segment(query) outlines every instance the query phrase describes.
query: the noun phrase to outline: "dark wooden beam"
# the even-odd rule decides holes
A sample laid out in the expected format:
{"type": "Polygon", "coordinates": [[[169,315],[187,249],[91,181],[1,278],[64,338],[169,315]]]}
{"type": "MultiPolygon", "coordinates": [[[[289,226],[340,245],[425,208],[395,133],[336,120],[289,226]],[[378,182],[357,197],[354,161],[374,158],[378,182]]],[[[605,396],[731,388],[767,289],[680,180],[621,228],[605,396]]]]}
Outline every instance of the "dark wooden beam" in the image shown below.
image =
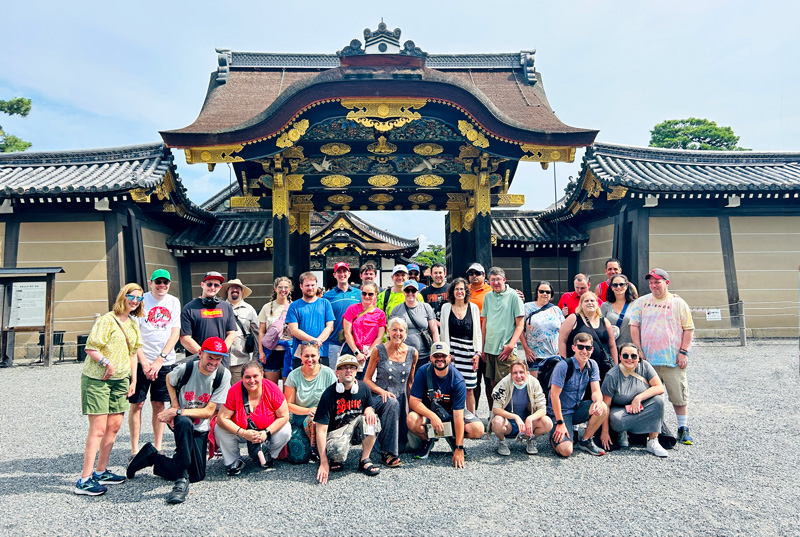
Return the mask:
{"type": "Polygon", "coordinates": [[[16,268],[17,266],[18,249],[19,243],[20,222],[15,219],[13,220],[7,220],[5,223],[5,227],[3,249],[3,256],[2,260],[4,268],[16,268]]]}
{"type": "Polygon", "coordinates": [[[718,216],[720,236],[727,293],[731,323],[731,328],[740,328],[739,296],[739,292],[737,276],[735,265],[735,260],[730,221],[728,216],[718,216]]]}
{"type": "Polygon", "coordinates": [[[532,296],[531,268],[530,257],[526,256],[521,257],[521,268],[522,290],[525,297],[526,301],[531,301],[537,298],[532,296]]]}
{"type": "Polygon", "coordinates": [[[105,245],[106,251],[108,309],[112,310],[117,295],[123,284],[120,249],[120,244],[122,232],[122,224],[118,213],[113,212],[104,214],[105,245]]]}

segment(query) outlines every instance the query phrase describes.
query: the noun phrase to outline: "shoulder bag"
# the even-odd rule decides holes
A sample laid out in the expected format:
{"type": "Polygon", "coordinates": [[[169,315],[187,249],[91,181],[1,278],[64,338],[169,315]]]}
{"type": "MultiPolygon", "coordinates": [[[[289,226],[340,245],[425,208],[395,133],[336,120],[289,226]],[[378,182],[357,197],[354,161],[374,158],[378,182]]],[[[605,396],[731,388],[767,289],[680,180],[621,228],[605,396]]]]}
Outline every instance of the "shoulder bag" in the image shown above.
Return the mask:
{"type": "Polygon", "coordinates": [[[429,350],[432,347],[433,341],[429,328],[421,328],[416,322],[407,305],[404,303],[403,305],[406,311],[407,316],[415,328],[420,332],[420,336],[422,340],[426,345],[429,350]]]}

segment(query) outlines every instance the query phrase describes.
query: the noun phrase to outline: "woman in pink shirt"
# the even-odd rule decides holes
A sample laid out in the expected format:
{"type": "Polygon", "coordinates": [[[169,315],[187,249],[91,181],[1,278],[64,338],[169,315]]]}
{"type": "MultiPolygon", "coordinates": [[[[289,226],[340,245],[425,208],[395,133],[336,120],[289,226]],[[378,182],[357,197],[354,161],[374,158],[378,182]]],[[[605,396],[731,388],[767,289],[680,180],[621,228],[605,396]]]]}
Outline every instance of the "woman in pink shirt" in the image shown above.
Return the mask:
{"type": "Polygon", "coordinates": [[[386,314],[376,306],[378,288],[374,283],[368,282],[361,286],[362,303],[349,306],[344,314],[342,323],[346,342],[353,354],[359,361],[359,374],[357,378],[362,379],[366,361],[377,344],[381,342],[386,332],[386,314]]]}

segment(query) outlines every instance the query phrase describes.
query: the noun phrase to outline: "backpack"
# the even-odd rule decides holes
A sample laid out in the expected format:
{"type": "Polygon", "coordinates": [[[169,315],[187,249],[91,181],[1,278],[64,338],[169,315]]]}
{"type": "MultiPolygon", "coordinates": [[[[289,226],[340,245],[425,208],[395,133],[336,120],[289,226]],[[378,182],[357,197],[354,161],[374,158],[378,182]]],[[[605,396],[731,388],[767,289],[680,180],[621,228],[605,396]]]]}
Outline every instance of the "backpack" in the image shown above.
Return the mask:
{"type": "MultiPolygon", "coordinates": [[[[564,359],[559,356],[555,356],[546,359],[540,366],[539,369],[538,380],[544,393],[547,402],[549,402],[550,393],[550,384],[552,375],[556,365],[564,359]]],[[[567,369],[564,382],[566,384],[571,378],[574,372],[574,364],[571,358],[566,360],[567,364],[567,369]]],[[[588,362],[589,372],[589,378],[591,378],[592,372],[592,362],[588,362]]]]}
{"type": "MultiPolygon", "coordinates": [[[[199,356],[186,363],[186,367],[182,376],[175,387],[178,397],[180,397],[180,392],[183,387],[185,387],[194,372],[194,364],[199,360],[199,356]]],[[[212,394],[220,387],[223,375],[220,371],[225,369],[221,366],[219,366],[216,371],[212,386],[212,394]]]]}
{"type": "Polygon", "coordinates": [[[307,464],[311,457],[311,447],[309,439],[306,435],[303,427],[292,424],[292,432],[291,437],[287,444],[287,459],[290,464],[307,464]]]}

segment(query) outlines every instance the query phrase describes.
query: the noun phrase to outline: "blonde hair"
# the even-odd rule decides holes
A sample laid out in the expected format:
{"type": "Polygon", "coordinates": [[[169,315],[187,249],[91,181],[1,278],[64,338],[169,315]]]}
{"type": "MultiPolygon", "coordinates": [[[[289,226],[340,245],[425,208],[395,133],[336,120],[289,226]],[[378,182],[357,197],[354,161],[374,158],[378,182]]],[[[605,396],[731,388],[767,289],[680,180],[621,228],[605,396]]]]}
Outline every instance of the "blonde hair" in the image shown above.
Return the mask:
{"type": "MultiPolygon", "coordinates": [[[[125,313],[126,309],[126,295],[131,293],[136,290],[140,291],[144,294],[143,288],[136,283],[128,283],[122,288],[117,296],[112,310],[114,314],[121,315],[125,313]]],[[[130,313],[130,316],[137,317],[144,317],[144,310],[143,301],[138,303],[137,307],[130,313]]]]}
{"type": "MultiPolygon", "coordinates": [[[[585,293],[580,296],[579,304],[576,309],[575,312],[576,315],[584,315],[582,307],[583,302],[587,295],[594,297],[596,303],[599,303],[598,297],[594,293],[590,291],[586,291],[585,293]]],[[[596,317],[601,317],[599,310],[599,304],[595,314],[596,317]]]]}
{"type": "Polygon", "coordinates": [[[518,365],[523,367],[523,368],[526,372],[528,369],[528,364],[526,359],[522,358],[515,358],[511,363],[509,367],[509,371],[510,373],[513,368],[513,367],[518,365]]]}

